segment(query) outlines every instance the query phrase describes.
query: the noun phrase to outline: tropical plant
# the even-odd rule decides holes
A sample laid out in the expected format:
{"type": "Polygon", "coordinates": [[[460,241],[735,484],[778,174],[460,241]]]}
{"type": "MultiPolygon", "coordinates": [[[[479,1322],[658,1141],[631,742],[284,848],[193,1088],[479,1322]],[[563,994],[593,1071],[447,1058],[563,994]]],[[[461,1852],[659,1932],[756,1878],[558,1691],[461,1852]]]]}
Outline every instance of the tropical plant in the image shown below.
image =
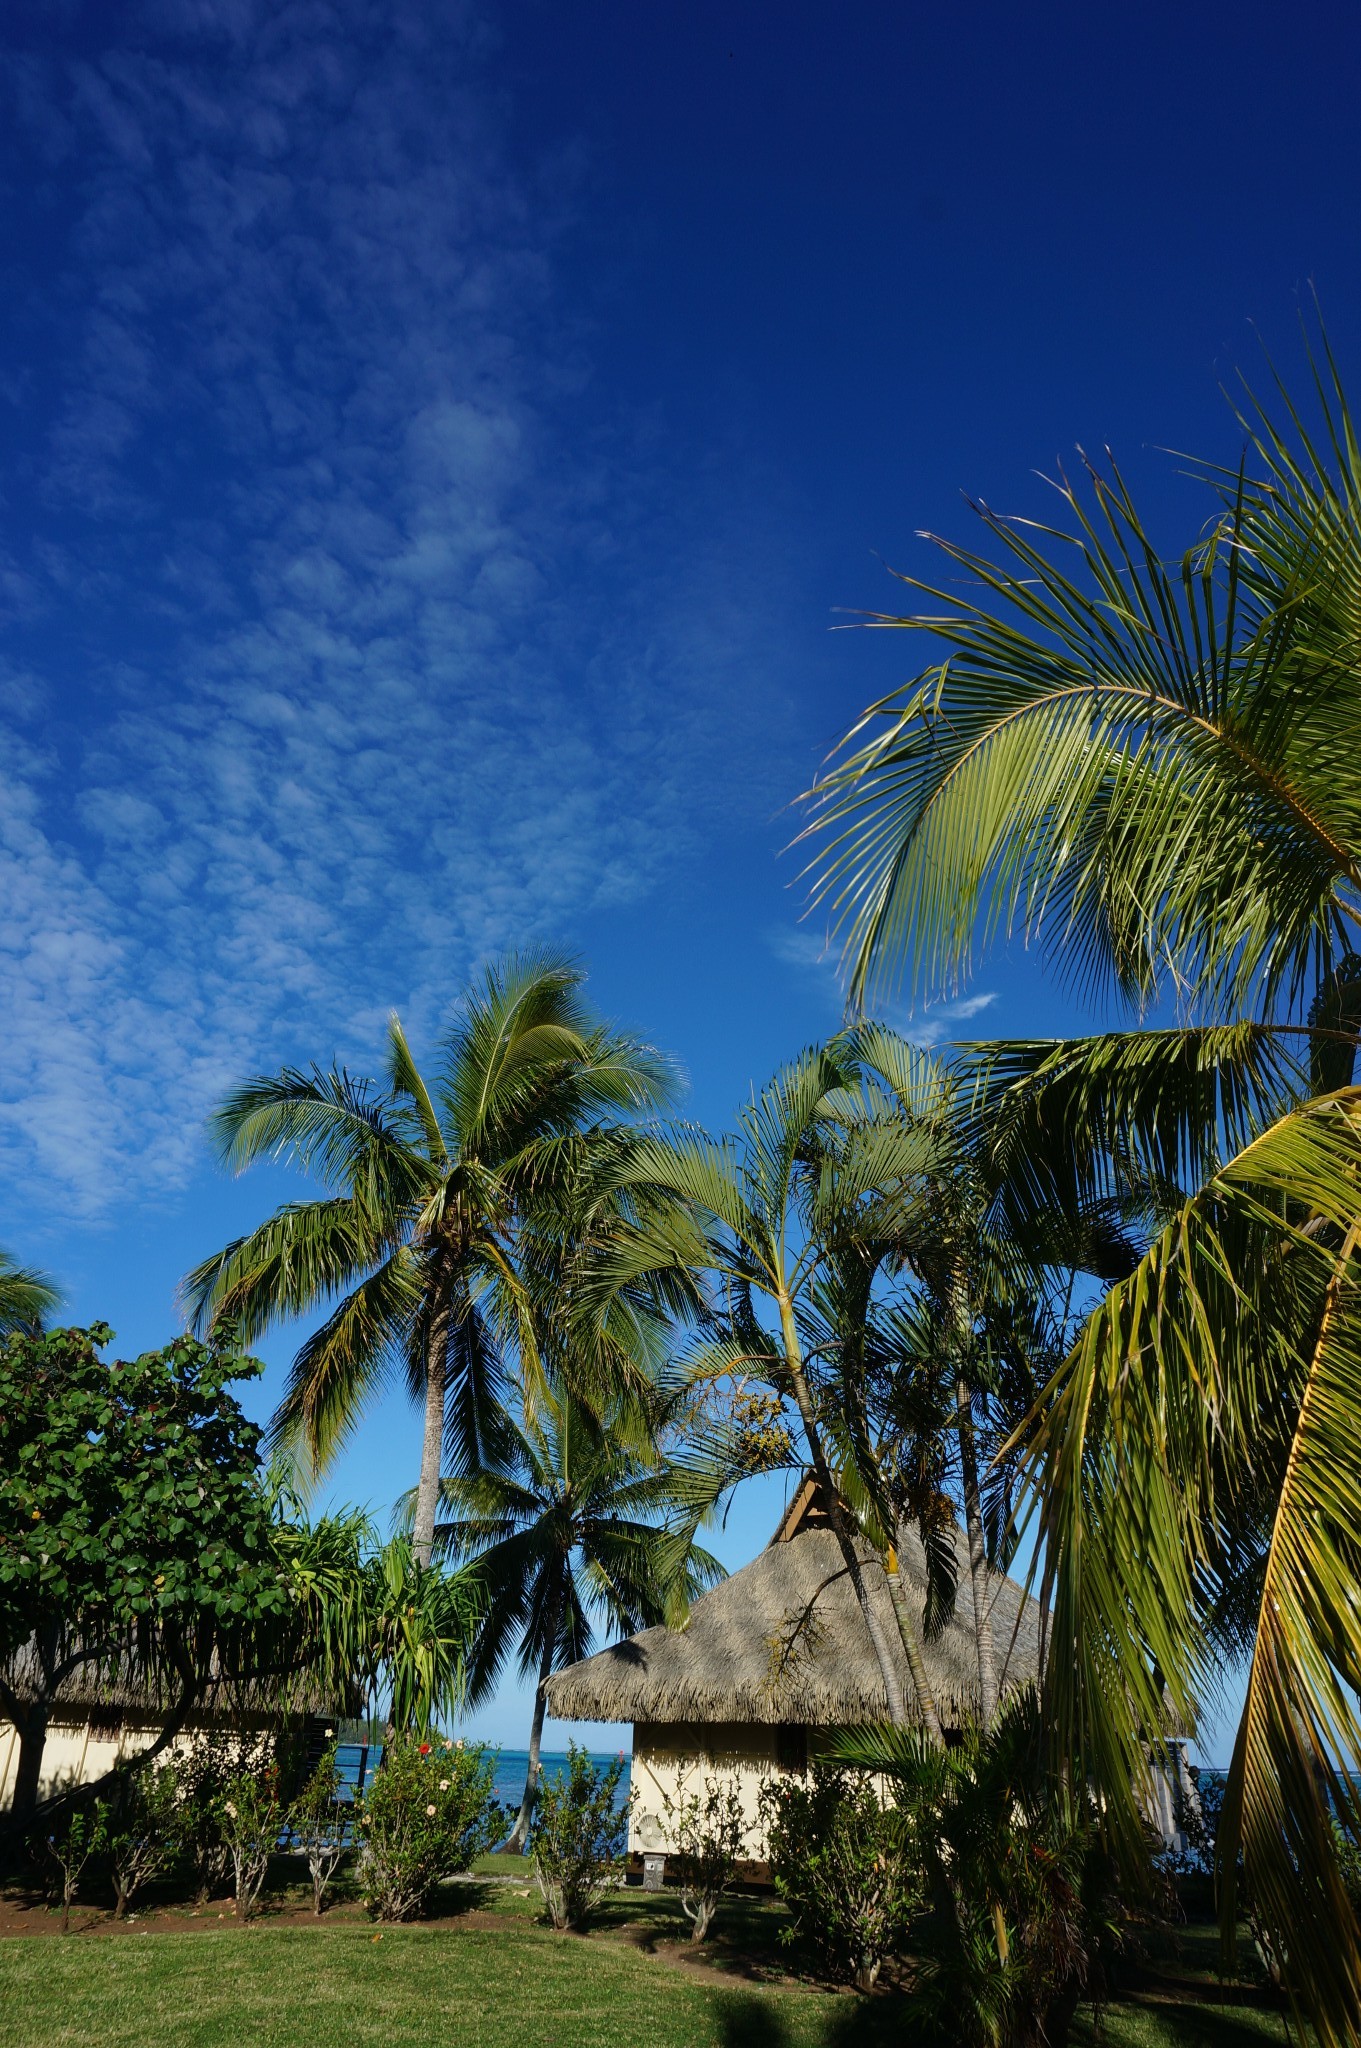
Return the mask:
{"type": "Polygon", "coordinates": [[[600,1025],[582,1000],[580,971],[549,955],[531,954],[489,967],[442,1038],[433,1081],[422,1078],[398,1018],[389,1020],[387,1072],[382,1088],[337,1068],[284,1071],[245,1083],[216,1111],[211,1128],[223,1159],[236,1172],[263,1160],[286,1161],[328,1186],[321,1199],[287,1203],[260,1227],[195,1268],[184,1284],[193,1321],[249,1342],[279,1320],[336,1304],[297,1352],[274,1428],[279,1443],[301,1445],[320,1468],[351,1434],[368,1402],[398,1373],[424,1408],[422,1451],[412,1535],[418,1561],[430,1562],[444,1450],[456,1471],[476,1464],[496,1448],[503,1420],[501,1354],[508,1342],[520,1346],[522,1370],[535,1371],[527,1300],[513,1263],[514,1234],[530,1209],[546,1229],[559,1183],[579,1180],[583,1151],[610,1148],[616,1134],[600,1120],[630,1118],[663,1102],[673,1077],[664,1060],[637,1039],[600,1025]]]}
{"type": "Polygon", "coordinates": [[[176,1862],[181,1846],[182,1798],[180,1780],[173,1759],[147,1765],[139,1761],[116,1778],[111,1789],[105,1833],[105,1846],[115,1899],[114,1919],[124,1918],[138,1893],[176,1862]]]}
{"type": "Polygon", "coordinates": [[[1119,472],[1089,473],[1087,494],[1061,481],[1059,528],[982,514],[991,553],[940,544],[966,581],[943,590],[905,578],[928,602],[908,617],[878,621],[943,640],[946,657],[868,713],[814,793],[822,895],[845,925],[853,996],[906,967],[920,990],[950,984],[967,966],[976,937],[1019,926],[1087,981],[1147,1011],[1174,999],[1178,1021],[1160,1029],[998,1049],[979,1055],[979,1112],[998,1158],[1026,1159],[1034,1187],[1097,1203],[1134,1185],[1148,1193],[1151,1242],[1137,1267],[1092,1316],[1047,1396],[1034,1454],[1047,1585],[1053,1596],[1047,1703],[1055,1744],[1105,1788],[1107,1817],[1134,1854],[1148,1747],[1170,1713],[1189,1723],[1229,1649],[1249,1666],[1218,1843],[1221,1913],[1230,1938],[1241,1870],[1291,1987],[1326,2047],[1361,2040],[1361,1941],[1337,1864],[1331,1816],[1357,1831],[1361,1620],[1353,1497],[1361,1458],[1361,1096],[1352,1085],[1361,997],[1361,788],[1354,744],[1361,697],[1361,448],[1327,349],[1314,366],[1319,432],[1281,386],[1276,406],[1243,401],[1244,464],[1205,472],[1213,519],[1180,562],[1166,566],[1119,472]]]}
{"type": "Polygon", "coordinates": [[[622,1754],[601,1770],[595,1767],[584,1750],[569,1742],[567,1769],[549,1773],[541,1786],[531,1825],[530,1848],[536,1879],[549,1921],[557,1931],[583,1930],[605,1889],[621,1880],[621,1860],[627,1839],[631,1795],[621,1802],[617,1793],[625,1766],[622,1754]]]}
{"type": "Polygon", "coordinates": [[[20,1266],[9,1253],[0,1251],[0,1339],[17,1334],[34,1336],[39,1333],[47,1319],[61,1305],[62,1293],[48,1277],[35,1269],[20,1266]]]}
{"type": "MultiPolygon", "coordinates": [[[[667,1402],[656,1403],[640,1437],[639,1418],[617,1405],[600,1417],[571,1392],[544,1390],[516,1426],[506,1427],[501,1458],[443,1484],[444,1515],[436,1530],[437,1553],[465,1562],[465,1572],[479,1587],[485,1614],[468,1670],[468,1703],[474,1706],[493,1690],[509,1657],[518,1648],[519,1670],[536,1681],[524,1796],[506,1848],[523,1850],[536,1794],[548,1679],[553,1671],[590,1653],[597,1618],[619,1635],[662,1621],[680,1622],[690,1601],[723,1574],[719,1563],[695,1543],[683,1476],[656,1445],[667,1426],[667,1402]]],[[[683,1402],[684,1390],[676,1390],[670,1406],[683,1402]]]]}
{"type": "Polygon", "coordinates": [[[885,1801],[869,1778],[818,1759],[807,1782],[794,1776],[769,1781],[761,1790],[772,1880],[792,1919],[782,1939],[807,1941],[834,1975],[845,1978],[864,1994],[873,1989],[885,1959],[900,1950],[921,1904],[921,1882],[903,1815],[885,1801]]]}
{"type": "Polygon", "coordinates": [[[356,1828],[361,1847],[359,1877],[367,1905],[376,1918],[392,1922],[408,1921],[426,1910],[441,1878],[468,1870],[478,1854],[491,1847],[499,1831],[500,1811],[492,1796],[496,1757],[484,1749],[443,1739],[418,1742],[414,1737],[393,1735],[385,1746],[381,1765],[359,1802],[356,1828]]]}
{"type": "Polygon", "coordinates": [[[689,1790],[688,1773],[682,1769],[675,1799],[664,1791],[662,1799],[675,1882],[682,1908],[692,1927],[691,1940],[702,1943],[732,1882],[745,1844],[747,1818],[737,1783],[705,1776],[698,1791],[689,1790]]]}
{"type": "Polygon", "coordinates": [[[223,1894],[233,1870],[231,1856],[222,1832],[221,1808],[229,1780],[243,1771],[261,1771],[269,1761],[272,1746],[265,1735],[251,1737],[199,1728],[176,1748],[175,1763],[180,1785],[179,1831],[182,1850],[192,1879],[198,1905],[223,1894]]]}
{"type": "Polygon", "coordinates": [[[1109,1864],[1096,1847],[1093,1809],[1086,1793],[1076,1796],[1046,1749],[1039,1696],[1031,1691],[1004,1700],[992,1729],[970,1728],[946,1750],[926,1742],[919,1731],[888,1728],[847,1730],[833,1740],[830,1753],[844,1765],[875,1774],[893,1800],[899,1855],[915,1874],[918,1889],[909,1940],[916,1966],[913,1995],[917,2013],[941,2039],[964,2048],[1062,2048],[1081,1998],[1100,2002],[1116,1937],[1109,1864]]]}
{"type": "Polygon", "coordinates": [[[284,1810],[280,1795],[280,1771],[273,1757],[259,1769],[240,1770],[228,1780],[219,1803],[218,1819],[221,1836],[230,1857],[233,1875],[235,1911],[243,1924],[253,1915],[267,1875],[270,1856],[278,1849],[284,1825],[284,1810]]]}
{"type": "Polygon", "coordinates": [[[288,1826],[292,1841],[306,1860],[313,1890],[315,1915],[320,1918],[324,1910],[325,1894],[347,1850],[347,1810],[340,1802],[341,1779],[338,1771],[336,1742],[331,1736],[310,1775],[288,1807],[288,1826]]]}

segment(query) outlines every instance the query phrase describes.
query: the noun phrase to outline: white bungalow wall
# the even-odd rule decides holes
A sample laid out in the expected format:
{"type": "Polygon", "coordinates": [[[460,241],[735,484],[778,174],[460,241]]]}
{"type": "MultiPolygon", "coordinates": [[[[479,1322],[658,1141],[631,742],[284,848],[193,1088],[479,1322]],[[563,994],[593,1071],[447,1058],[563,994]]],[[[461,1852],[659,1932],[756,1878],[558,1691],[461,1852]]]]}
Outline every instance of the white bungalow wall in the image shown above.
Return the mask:
{"type": "MultiPolygon", "coordinates": [[[[127,1719],[116,1732],[99,1733],[84,1719],[70,1723],[53,1720],[48,1727],[39,1782],[40,1800],[98,1780],[115,1767],[138,1756],[158,1738],[161,1724],[127,1719]]],[[[18,1764],[19,1744],[17,1731],[12,1723],[0,1718],[0,1812],[11,1806],[18,1764]]],[[[187,1727],[166,1746],[170,1757],[192,1745],[197,1729],[187,1727]]]]}

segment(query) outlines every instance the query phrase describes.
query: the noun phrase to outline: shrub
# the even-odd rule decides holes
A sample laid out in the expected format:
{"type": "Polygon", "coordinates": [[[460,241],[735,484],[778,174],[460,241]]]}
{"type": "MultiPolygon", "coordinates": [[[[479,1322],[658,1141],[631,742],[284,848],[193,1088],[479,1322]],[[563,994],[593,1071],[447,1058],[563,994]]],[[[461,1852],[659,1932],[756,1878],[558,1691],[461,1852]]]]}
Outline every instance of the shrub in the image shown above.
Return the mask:
{"type": "Polygon", "coordinates": [[[732,1882],[745,1837],[745,1819],[737,1785],[706,1778],[699,1792],[689,1792],[682,1776],[677,1801],[664,1794],[662,1804],[674,1850],[674,1868],[682,1909],[692,1924],[692,1941],[703,1942],[721,1901],[732,1882]]]}
{"type": "Polygon", "coordinates": [[[622,1754],[604,1770],[596,1770],[585,1751],[569,1743],[567,1771],[553,1773],[542,1781],[531,1825],[530,1848],[537,1883],[551,1924],[560,1931],[583,1929],[604,1890],[620,1876],[620,1861],[626,1842],[631,1797],[620,1805],[616,1795],[625,1764],[622,1754]]]}
{"type": "Polygon", "coordinates": [[[219,1803],[219,1826],[232,1863],[236,1912],[242,1923],[250,1919],[266,1878],[270,1854],[277,1848],[283,1825],[277,1766],[271,1762],[258,1772],[240,1772],[229,1780],[219,1803]]]}
{"type": "Polygon", "coordinates": [[[899,1948],[922,1901],[920,1878],[906,1849],[902,1816],[882,1802],[870,1779],[858,1773],[817,1763],[810,1781],[790,1779],[768,1782],[761,1794],[774,1887],[789,1909],[794,1924],[784,1938],[804,1937],[817,1951],[832,1974],[849,1979],[862,1993],[871,1990],[885,1957],[899,1948]]]}
{"type": "Polygon", "coordinates": [[[62,1905],[62,1933],[69,1931],[70,1911],[85,1869],[92,1859],[102,1857],[107,1841],[108,1811],[103,1801],[93,1804],[69,1808],[36,1845],[39,1857],[46,1869],[54,1873],[62,1905]]]}
{"type": "Polygon", "coordinates": [[[132,1766],[116,1781],[107,1828],[107,1850],[115,1900],[115,1918],[123,1919],[138,1892],[174,1862],[180,1850],[182,1820],[179,1778],[173,1762],[154,1766],[132,1766]]]}
{"type": "Polygon", "coordinates": [[[232,1855],[223,1831],[222,1807],[229,1783],[236,1777],[266,1770],[271,1760],[271,1744],[268,1736],[245,1738],[200,1731],[176,1754],[176,1769],[180,1789],[179,1836],[182,1855],[188,1862],[198,1903],[225,1892],[233,1872],[232,1855]]]}
{"type": "Polygon", "coordinates": [[[314,1893],[314,1911],[319,1918],[324,1910],[324,1894],[346,1850],[346,1814],[337,1802],[340,1782],[336,1758],[336,1744],[332,1739],[290,1809],[289,1824],[293,1838],[306,1859],[314,1893]]]}
{"type": "Polygon", "coordinates": [[[467,1870],[475,1857],[493,1844],[500,1832],[500,1809],[491,1796],[496,1759],[482,1747],[401,1737],[388,1740],[380,1767],[358,1807],[357,1830],[361,1844],[360,1879],[368,1909],[382,1921],[406,1921],[425,1911],[442,1876],[467,1870]]]}

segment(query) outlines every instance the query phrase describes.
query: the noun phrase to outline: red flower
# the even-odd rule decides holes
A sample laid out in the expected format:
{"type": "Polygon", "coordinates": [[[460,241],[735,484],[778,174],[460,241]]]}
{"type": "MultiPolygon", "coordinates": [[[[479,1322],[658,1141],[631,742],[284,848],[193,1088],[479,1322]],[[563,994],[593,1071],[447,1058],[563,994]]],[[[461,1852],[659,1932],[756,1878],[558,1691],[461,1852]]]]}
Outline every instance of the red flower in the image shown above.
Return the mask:
{"type": "Polygon", "coordinates": [[[427,1743],[423,1743],[419,1749],[420,1756],[428,1756],[431,1752],[431,1746],[427,1743]]]}

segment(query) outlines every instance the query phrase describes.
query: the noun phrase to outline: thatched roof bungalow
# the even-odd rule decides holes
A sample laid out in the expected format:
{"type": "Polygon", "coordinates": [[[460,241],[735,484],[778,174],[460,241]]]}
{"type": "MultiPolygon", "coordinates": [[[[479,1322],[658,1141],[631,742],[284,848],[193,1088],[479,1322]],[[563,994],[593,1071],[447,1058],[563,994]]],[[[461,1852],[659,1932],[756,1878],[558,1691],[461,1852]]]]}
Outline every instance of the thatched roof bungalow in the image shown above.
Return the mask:
{"type": "MultiPolygon", "coordinates": [[[[556,1718],[631,1721],[634,1728],[632,1849],[657,1852],[668,1846],[665,1798],[675,1800],[681,1780],[717,1776],[737,1782],[750,1818],[748,1852],[762,1854],[756,1806],[761,1783],[775,1773],[806,1769],[810,1754],[830,1731],[887,1717],[887,1698],[874,1653],[815,1480],[804,1479],[766,1547],[752,1562],[701,1597],[681,1629],[653,1627],[557,1673],[547,1684],[547,1711],[556,1718]]],[[[977,1666],[967,1563],[960,1536],[958,1610],[924,1655],[942,1721],[956,1727],[978,1712],[977,1666]]],[[[990,1580],[992,1626],[1003,1693],[1036,1679],[1040,1656],[1040,1608],[1012,1580],[995,1574],[990,1580]]],[[[916,1698],[881,1569],[866,1549],[866,1575],[887,1636],[901,1655],[900,1678],[909,1702],[916,1698]]],[[[925,1588],[925,1558],[915,1541],[899,1564],[920,1610],[925,1588]]]]}

